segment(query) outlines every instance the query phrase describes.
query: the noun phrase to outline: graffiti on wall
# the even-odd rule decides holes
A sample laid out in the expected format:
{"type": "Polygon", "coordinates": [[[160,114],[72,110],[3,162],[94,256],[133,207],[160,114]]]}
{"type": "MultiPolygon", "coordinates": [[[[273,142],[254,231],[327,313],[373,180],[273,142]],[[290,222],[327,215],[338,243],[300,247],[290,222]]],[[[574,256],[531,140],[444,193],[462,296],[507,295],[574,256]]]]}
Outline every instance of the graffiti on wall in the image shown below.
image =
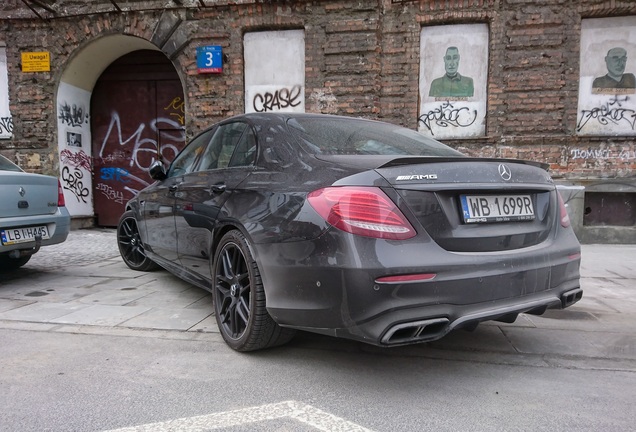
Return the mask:
{"type": "Polygon", "coordinates": [[[305,112],[305,43],[303,30],[288,30],[286,31],[271,31],[246,33],[244,37],[245,77],[245,112],[259,112],[282,111],[305,112]]]}
{"type": "Polygon", "coordinates": [[[610,98],[600,106],[581,110],[577,126],[577,132],[583,131],[590,121],[602,127],[606,127],[610,128],[617,127],[619,128],[623,126],[635,131],[636,121],[636,111],[633,107],[633,104],[628,104],[631,99],[627,96],[622,97],[617,95],[610,98]]]}
{"type": "Polygon", "coordinates": [[[290,88],[284,87],[282,88],[255,94],[252,100],[252,110],[256,112],[281,111],[287,108],[293,108],[301,105],[302,101],[301,97],[303,93],[303,86],[299,85],[295,85],[290,88]]]}
{"type": "Polygon", "coordinates": [[[68,166],[63,166],[62,169],[61,182],[64,190],[71,192],[78,202],[88,203],[87,199],[90,194],[89,188],[84,185],[84,172],[77,167],[72,169],[68,166]]]}
{"type": "Polygon", "coordinates": [[[0,117],[0,137],[8,137],[12,135],[13,129],[13,122],[12,117],[0,117]]]}
{"type": "Polygon", "coordinates": [[[419,131],[437,138],[467,138],[485,135],[485,125],[488,48],[488,27],[484,24],[462,24],[424,27],[420,35],[420,77],[419,84],[420,102],[418,122],[419,131]]]}
{"type": "Polygon", "coordinates": [[[137,193],[138,189],[131,188],[127,185],[133,181],[135,181],[144,186],[148,185],[148,183],[136,176],[134,176],[127,170],[120,167],[104,167],[100,169],[99,179],[103,181],[112,181],[120,184],[121,188],[118,189],[106,183],[101,182],[96,185],[96,189],[107,199],[123,205],[127,199],[126,199],[124,195],[125,190],[133,195],[137,193]]]}
{"type": "Polygon", "coordinates": [[[13,131],[13,121],[9,107],[9,97],[8,76],[6,56],[6,48],[1,46],[0,47],[0,96],[0,121],[0,139],[4,139],[11,138],[13,131]]]}
{"type": "Polygon", "coordinates": [[[90,172],[91,168],[91,158],[83,151],[79,151],[75,152],[68,149],[63,149],[60,153],[60,163],[65,166],[70,166],[76,168],[81,168],[85,170],[90,172]]]}
{"type": "Polygon", "coordinates": [[[168,105],[163,108],[164,111],[168,112],[169,117],[174,117],[181,126],[185,125],[185,103],[180,96],[176,96],[168,105]]]}
{"type": "MultiPolygon", "coordinates": [[[[99,150],[96,156],[102,163],[119,165],[119,167],[107,166],[100,168],[99,175],[102,181],[113,181],[121,185],[123,190],[129,192],[132,196],[151,183],[141,178],[131,174],[128,170],[121,168],[122,164],[146,172],[157,159],[168,161],[173,160],[179,150],[180,146],[185,140],[185,131],[178,120],[165,117],[153,119],[146,123],[140,123],[130,135],[126,136],[122,130],[122,121],[119,112],[113,112],[99,150]],[[154,137],[162,135],[163,141],[161,146],[154,137]]],[[[116,195],[106,191],[105,187],[98,184],[100,192],[110,199],[116,195]]]]}
{"type": "Polygon", "coordinates": [[[132,174],[127,170],[120,167],[105,167],[100,169],[100,179],[104,181],[112,181],[122,186],[124,191],[130,192],[132,196],[137,193],[140,189],[134,189],[128,185],[132,182],[136,182],[144,187],[149,185],[148,182],[132,174]]]}
{"type": "Polygon", "coordinates": [[[59,113],[58,117],[62,124],[73,127],[81,127],[85,124],[88,124],[89,120],[88,112],[85,107],[81,105],[76,103],[70,104],[67,102],[63,102],[59,107],[59,113]]]}
{"type": "Polygon", "coordinates": [[[605,160],[616,159],[624,161],[632,161],[636,160],[636,151],[628,148],[616,149],[611,149],[605,148],[595,149],[589,148],[585,149],[579,148],[570,149],[570,155],[572,160],[580,159],[585,160],[605,160]]]}
{"type": "Polygon", "coordinates": [[[93,214],[92,199],[92,157],[90,145],[91,136],[89,111],[86,107],[90,106],[90,93],[86,91],[63,82],[59,85],[57,100],[58,113],[57,117],[58,131],[58,143],[60,167],[60,180],[63,188],[67,206],[72,216],[93,214]]]}
{"type": "Polygon", "coordinates": [[[90,190],[85,184],[85,173],[87,176],[91,169],[91,159],[83,150],[73,151],[70,149],[63,149],[60,153],[61,175],[61,182],[63,189],[68,191],[76,198],[77,202],[88,203],[88,198],[90,195],[90,190]]]}
{"type": "Polygon", "coordinates": [[[115,202],[119,204],[124,204],[126,201],[123,192],[115,189],[109,185],[104,183],[98,183],[96,186],[96,190],[100,192],[107,200],[115,202]]]}
{"type": "Polygon", "coordinates": [[[439,128],[466,128],[472,126],[478,117],[477,110],[470,111],[470,108],[466,106],[455,106],[455,102],[445,101],[438,106],[423,114],[418,118],[418,123],[424,126],[425,130],[429,132],[433,137],[435,134],[435,130],[439,130],[439,128]]]}
{"type": "Polygon", "coordinates": [[[636,135],[636,61],[632,60],[636,57],[636,17],[616,17],[612,18],[586,19],[582,21],[581,38],[581,74],[579,84],[579,102],[576,132],[580,135],[636,135]],[[608,32],[609,27],[612,31],[608,32]]]}
{"type": "Polygon", "coordinates": [[[128,164],[143,170],[148,170],[151,164],[159,158],[170,162],[175,157],[179,150],[177,144],[165,143],[159,147],[157,139],[145,135],[146,127],[150,130],[153,137],[160,133],[169,141],[182,142],[185,138],[185,132],[179,123],[169,118],[160,118],[152,119],[148,124],[140,123],[132,134],[126,138],[123,134],[121,120],[119,113],[113,111],[109,125],[105,134],[97,157],[104,158],[106,146],[114,139],[115,145],[123,152],[113,152],[121,155],[123,159],[129,160],[128,164]],[[162,129],[174,130],[174,133],[164,133],[162,129]]]}

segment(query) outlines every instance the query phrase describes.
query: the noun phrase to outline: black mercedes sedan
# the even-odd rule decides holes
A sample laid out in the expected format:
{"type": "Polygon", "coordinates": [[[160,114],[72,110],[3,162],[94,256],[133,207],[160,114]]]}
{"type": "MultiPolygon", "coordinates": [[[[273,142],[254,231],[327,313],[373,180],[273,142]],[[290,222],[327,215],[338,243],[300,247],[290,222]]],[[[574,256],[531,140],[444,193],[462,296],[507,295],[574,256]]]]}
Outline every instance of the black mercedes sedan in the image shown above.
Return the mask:
{"type": "Polygon", "coordinates": [[[566,308],[583,297],[579,282],[580,248],[563,203],[545,165],[529,161],[468,157],[443,144],[410,129],[370,120],[316,114],[258,113],[233,117],[214,125],[195,137],[167,168],[158,160],[150,170],[155,181],[129,202],[116,230],[121,257],[131,269],[149,271],[160,266],[213,294],[215,317],[224,340],[236,351],[252,351],[289,342],[297,329],[385,346],[400,345],[437,340],[456,328],[472,329],[485,320],[513,322],[520,313],[541,314],[548,308],[566,308]]]}

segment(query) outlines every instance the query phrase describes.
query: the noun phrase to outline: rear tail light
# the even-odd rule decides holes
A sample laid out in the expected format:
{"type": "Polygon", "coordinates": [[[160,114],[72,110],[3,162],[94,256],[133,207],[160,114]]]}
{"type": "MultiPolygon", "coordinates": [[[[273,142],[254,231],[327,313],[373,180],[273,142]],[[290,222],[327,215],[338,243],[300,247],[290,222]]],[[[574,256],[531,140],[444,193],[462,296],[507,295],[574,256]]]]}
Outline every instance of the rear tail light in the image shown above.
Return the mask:
{"type": "Polygon", "coordinates": [[[567,209],[563,200],[560,193],[557,190],[558,202],[559,200],[560,214],[560,222],[562,227],[566,228],[570,226],[571,225],[569,216],[567,210],[567,209]]]}
{"type": "Polygon", "coordinates": [[[411,238],[416,235],[415,230],[387,195],[378,188],[372,187],[328,187],[311,192],[308,196],[309,203],[317,212],[322,217],[330,224],[337,228],[349,233],[376,238],[399,240],[411,238]]]}
{"type": "Polygon", "coordinates": [[[58,204],[57,202],[58,207],[64,207],[65,205],[65,201],[63,191],[63,189],[59,180],[58,178],[58,204]]]}

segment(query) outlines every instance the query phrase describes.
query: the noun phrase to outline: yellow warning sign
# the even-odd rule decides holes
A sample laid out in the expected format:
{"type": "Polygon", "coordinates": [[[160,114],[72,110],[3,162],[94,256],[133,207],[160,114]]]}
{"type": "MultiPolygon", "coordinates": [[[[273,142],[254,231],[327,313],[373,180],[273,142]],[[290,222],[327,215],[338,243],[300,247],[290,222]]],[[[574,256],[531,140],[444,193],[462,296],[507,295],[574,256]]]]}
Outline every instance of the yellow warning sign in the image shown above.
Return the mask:
{"type": "Polygon", "coordinates": [[[21,52],[22,68],[22,72],[46,72],[50,71],[50,52],[21,52]]]}

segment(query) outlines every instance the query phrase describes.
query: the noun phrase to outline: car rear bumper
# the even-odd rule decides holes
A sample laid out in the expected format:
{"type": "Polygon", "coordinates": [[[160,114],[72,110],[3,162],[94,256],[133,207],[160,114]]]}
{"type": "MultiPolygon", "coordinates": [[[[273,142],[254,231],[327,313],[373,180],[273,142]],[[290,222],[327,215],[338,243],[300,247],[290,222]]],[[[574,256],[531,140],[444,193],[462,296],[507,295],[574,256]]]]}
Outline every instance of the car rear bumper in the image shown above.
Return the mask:
{"type": "Polygon", "coordinates": [[[281,325],[326,334],[358,340],[378,345],[397,345],[439,339],[453,329],[471,327],[484,320],[513,321],[519,313],[541,314],[548,308],[566,307],[580,299],[582,294],[579,284],[580,249],[575,237],[567,237],[530,248],[502,253],[453,253],[442,250],[432,242],[406,245],[346,235],[339,233],[315,241],[256,245],[270,315],[281,325]],[[376,280],[382,276],[420,273],[435,274],[434,279],[397,283],[384,283],[376,280]],[[345,252],[340,254],[329,253],[330,249],[345,252]]]}
{"type": "Polygon", "coordinates": [[[481,322],[491,320],[507,322],[514,322],[519,313],[526,313],[540,315],[548,308],[560,308],[569,306],[579,300],[582,295],[582,290],[578,287],[562,293],[558,290],[530,295],[522,298],[495,301],[485,304],[459,305],[444,304],[390,311],[375,319],[354,328],[335,329],[335,335],[372,343],[379,345],[391,346],[436,340],[444,336],[452,330],[464,328],[471,329],[481,322]]]}
{"type": "MultiPolygon", "coordinates": [[[[71,223],[70,215],[66,207],[59,207],[54,214],[43,215],[14,218],[4,218],[0,220],[0,230],[3,230],[12,228],[31,227],[46,225],[50,235],[49,239],[42,240],[40,246],[52,245],[64,242],[67,238],[70,231],[71,223]]],[[[35,241],[8,245],[4,245],[0,244],[0,253],[9,252],[13,250],[24,250],[32,248],[36,245],[35,241]]]]}

